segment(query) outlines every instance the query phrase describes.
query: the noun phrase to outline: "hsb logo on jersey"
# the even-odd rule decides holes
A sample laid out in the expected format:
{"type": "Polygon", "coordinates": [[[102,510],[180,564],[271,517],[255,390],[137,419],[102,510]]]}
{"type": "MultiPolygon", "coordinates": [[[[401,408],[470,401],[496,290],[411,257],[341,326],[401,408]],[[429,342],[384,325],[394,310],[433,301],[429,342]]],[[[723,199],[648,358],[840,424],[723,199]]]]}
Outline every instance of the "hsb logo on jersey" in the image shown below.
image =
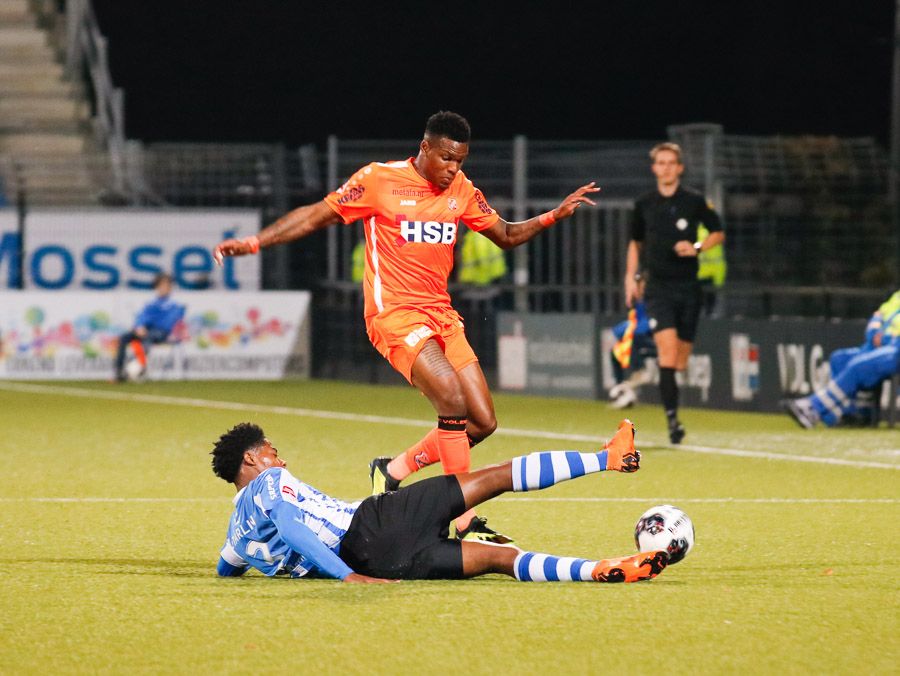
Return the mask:
{"type": "Polygon", "coordinates": [[[409,242],[440,244],[454,244],[457,230],[457,223],[443,223],[435,221],[413,221],[402,220],[400,224],[402,240],[409,242]]]}

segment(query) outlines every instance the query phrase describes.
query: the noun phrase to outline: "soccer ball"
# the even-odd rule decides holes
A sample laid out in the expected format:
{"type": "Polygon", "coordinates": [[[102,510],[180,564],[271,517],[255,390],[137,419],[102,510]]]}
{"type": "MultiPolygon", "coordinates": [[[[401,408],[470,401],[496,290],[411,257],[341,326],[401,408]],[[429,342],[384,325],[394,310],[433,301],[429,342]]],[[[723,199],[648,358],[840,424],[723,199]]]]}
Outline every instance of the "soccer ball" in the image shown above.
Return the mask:
{"type": "Polygon", "coordinates": [[[127,362],[125,369],[125,374],[128,380],[133,382],[140,380],[144,372],[143,366],[137,358],[134,358],[127,362]]]}
{"type": "Polygon", "coordinates": [[[639,551],[651,551],[666,550],[669,555],[669,563],[673,564],[682,560],[693,547],[695,536],[694,527],[691,520],[682,510],[670,505],[662,505],[651,508],[642,514],[635,527],[635,542],[639,551]]]}

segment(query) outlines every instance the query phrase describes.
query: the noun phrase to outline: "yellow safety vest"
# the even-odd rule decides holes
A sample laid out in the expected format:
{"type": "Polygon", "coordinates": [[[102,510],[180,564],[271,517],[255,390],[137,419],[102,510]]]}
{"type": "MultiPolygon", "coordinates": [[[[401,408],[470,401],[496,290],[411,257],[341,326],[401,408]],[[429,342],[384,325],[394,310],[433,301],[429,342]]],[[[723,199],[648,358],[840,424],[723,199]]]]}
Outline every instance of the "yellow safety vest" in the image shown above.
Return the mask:
{"type": "Polygon", "coordinates": [[[355,282],[360,282],[364,279],[365,263],[365,241],[361,239],[352,251],[352,260],[351,279],[355,282]]]}
{"type": "Polygon", "coordinates": [[[882,322],[882,330],[885,335],[892,336],[900,336],[900,290],[898,290],[884,303],[878,309],[878,313],[882,322]]]}
{"type": "MultiPolygon", "coordinates": [[[[724,248],[723,244],[719,244],[698,254],[698,260],[699,266],[697,278],[700,280],[711,279],[714,287],[719,288],[723,286],[727,275],[727,265],[724,254],[724,248]]],[[[703,224],[699,224],[697,233],[699,242],[703,242],[709,234],[708,230],[703,224]]]]}
{"type": "Polygon", "coordinates": [[[504,251],[484,236],[468,229],[463,237],[460,266],[459,281],[483,286],[489,284],[493,281],[506,275],[507,271],[507,265],[504,251]]]}

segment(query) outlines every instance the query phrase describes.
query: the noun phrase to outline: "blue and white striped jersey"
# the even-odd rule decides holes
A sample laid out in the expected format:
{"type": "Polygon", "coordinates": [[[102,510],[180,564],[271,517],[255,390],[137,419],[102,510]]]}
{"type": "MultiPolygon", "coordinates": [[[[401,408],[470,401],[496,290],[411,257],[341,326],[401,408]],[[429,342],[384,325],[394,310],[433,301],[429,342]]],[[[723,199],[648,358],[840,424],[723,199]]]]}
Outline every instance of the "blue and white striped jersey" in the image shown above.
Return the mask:
{"type": "Polygon", "coordinates": [[[293,519],[309,529],[333,554],[338,555],[341,540],[346,533],[359,502],[348,503],[331,497],[298,480],[284,468],[269,468],[240,490],[233,500],[235,505],[221,557],[229,565],[243,570],[249,565],[269,576],[288,572],[293,578],[307,575],[315,567],[304,553],[292,548],[279,533],[270,515],[272,510],[285,502],[297,511],[293,519]]]}

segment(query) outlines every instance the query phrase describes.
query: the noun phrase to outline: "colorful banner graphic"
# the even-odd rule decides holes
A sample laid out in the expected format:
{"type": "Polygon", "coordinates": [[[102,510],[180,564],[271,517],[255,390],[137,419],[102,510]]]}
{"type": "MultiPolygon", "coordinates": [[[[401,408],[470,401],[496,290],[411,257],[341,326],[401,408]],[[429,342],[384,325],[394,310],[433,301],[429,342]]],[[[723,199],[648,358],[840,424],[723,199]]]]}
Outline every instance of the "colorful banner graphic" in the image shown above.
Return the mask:
{"type": "MultiPolygon", "coordinates": [[[[276,379],[288,375],[308,378],[310,365],[309,318],[310,292],[263,292],[248,294],[228,292],[183,292],[173,294],[174,299],[186,305],[186,312],[166,342],[150,347],[147,377],[153,379],[276,379]]],[[[109,379],[113,377],[113,363],[120,335],[130,330],[136,316],[153,295],[145,292],[65,293],[19,291],[0,293],[0,379],[109,379]]]]}

